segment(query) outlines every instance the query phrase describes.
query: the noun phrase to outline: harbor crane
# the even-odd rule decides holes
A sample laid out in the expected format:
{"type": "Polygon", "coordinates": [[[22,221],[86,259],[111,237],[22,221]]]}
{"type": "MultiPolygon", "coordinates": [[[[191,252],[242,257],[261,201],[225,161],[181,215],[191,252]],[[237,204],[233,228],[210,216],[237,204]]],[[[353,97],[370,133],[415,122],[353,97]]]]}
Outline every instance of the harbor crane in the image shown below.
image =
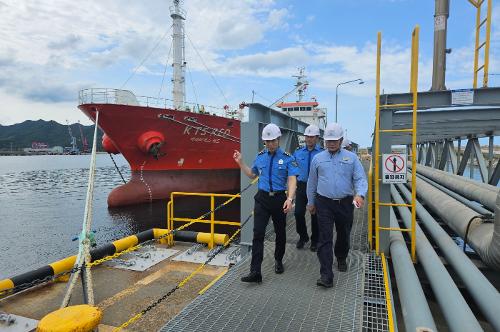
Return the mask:
{"type": "Polygon", "coordinates": [[[83,153],[87,153],[89,152],[87,139],[86,138],[83,133],[82,126],[79,120],[78,122],[80,131],[82,146],[82,151],[83,153]]]}
{"type": "Polygon", "coordinates": [[[69,154],[79,154],[80,152],[77,146],[76,141],[76,137],[73,136],[71,128],[68,120],[66,120],[67,125],[69,134],[71,139],[71,147],[65,147],[65,152],[67,152],[69,154]]]}

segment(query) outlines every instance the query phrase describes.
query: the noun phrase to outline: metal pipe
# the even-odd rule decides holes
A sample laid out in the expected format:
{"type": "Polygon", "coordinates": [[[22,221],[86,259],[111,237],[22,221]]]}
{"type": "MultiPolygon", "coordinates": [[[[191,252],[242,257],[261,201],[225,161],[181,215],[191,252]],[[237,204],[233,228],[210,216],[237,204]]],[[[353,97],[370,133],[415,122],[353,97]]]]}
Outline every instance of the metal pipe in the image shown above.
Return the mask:
{"type": "MultiPolygon", "coordinates": [[[[437,331],[433,318],[424,293],[422,289],[410,255],[406,246],[405,241],[400,231],[392,231],[390,234],[390,249],[392,264],[396,280],[405,328],[406,331],[417,331],[420,329],[426,331],[437,331]]],[[[391,227],[395,228],[399,227],[392,207],[390,210],[390,217],[391,227]]]]}
{"type": "Polygon", "coordinates": [[[492,211],[495,209],[496,202],[495,204],[497,194],[500,190],[500,188],[487,184],[465,178],[461,176],[451,174],[446,172],[421,165],[417,165],[417,172],[444,186],[453,191],[454,191],[471,200],[476,201],[482,204],[492,211]]]}
{"type": "MultiPolygon", "coordinates": [[[[496,289],[476,266],[456,244],[451,238],[439,225],[424,207],[417,201],[416,206],[417,215],[427,231],[441,250],[446,260],[464,283],[467,289],[483,314],[496,331],[500,331],[500,315],[498,315],[498,308],[500,308],[500,294],[496,289]]],[[[398,183],[397,187],[405,197],[407,201],[411,201],[411,192],[404,186],[398,183]]]]}
{"type": "MultiPolygon", "coordinates": [[[[441,309],[448,325],[452,331],[481,331],[483,330],[460,292],[438,256],[418,225],[416,227],[417,249],[417,254],[419,261],[423,267],[441,309]]],[[[400,206],[397,209],[407,229],[411,227],[411,214],[408,208],[400,206]]],[[[396,203],[404,202],[394,186],[391,187],[391,193],[396,203]]]]}
{"type": "Polygon", "coordinates": [[[422,180],[417,179],[418,196],[456,233],[466,241],[477,253],[483,261],[489,266],[500,271],[500,221],[498,207],[496,211],[496,218],[493,224],[486,221],[473,210],[454,199],[422,180]]]}
{"type": "Polygon", "coordinates": [[[432,180],[422,175],[417,173],[417,177],[425,181],[440,190],[444,192],[451,197],[452,197],[482,215],[492,215],[492,212],[475,203],[472,202],[466,198],[452,191],[432,180]]]}

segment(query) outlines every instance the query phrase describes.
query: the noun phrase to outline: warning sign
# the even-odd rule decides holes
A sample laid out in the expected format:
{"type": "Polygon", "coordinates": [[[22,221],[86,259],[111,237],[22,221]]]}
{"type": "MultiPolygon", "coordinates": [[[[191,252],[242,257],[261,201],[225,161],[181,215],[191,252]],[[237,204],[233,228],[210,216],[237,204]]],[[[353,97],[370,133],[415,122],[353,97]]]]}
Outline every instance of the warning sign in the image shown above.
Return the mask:
{"type": "Polygon", "coordinates": [[[407,177],[407,154],[383,154],[383,167],[382,165],[383,172],[382,177],[383,183],[406,183],[407,177]]]}

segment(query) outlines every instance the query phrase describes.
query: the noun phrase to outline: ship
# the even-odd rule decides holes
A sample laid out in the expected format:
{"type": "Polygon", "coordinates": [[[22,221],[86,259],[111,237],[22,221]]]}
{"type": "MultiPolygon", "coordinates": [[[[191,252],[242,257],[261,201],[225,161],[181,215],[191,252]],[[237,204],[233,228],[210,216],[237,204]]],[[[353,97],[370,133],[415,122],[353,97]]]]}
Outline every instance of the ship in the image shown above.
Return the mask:
{"type": "MultiPolygon", "coordinates": [[[[185,77],[184,30],[185,12],[180,6],[179,0],[174,0],[170,10],[173,26],[173,70],[172,107],[167,99],[136,96],[133,92],[126,90],[99,88],[82,89],[79,94],[79,109],[94,122],[99,111],[98,125],[104,132],[102,144],[105,151],[114,154],[121,153],[130,165],[131,177],[128,182],[113,189],[108,196],[108,207],[116,207],[168,199],[171,192],[238,192],[240,187],[240,170],[232,157],[233,151],[240,149],[240,125],[243,115],[244,103],[240,104],[237,110],[231,110],[228,106],[224,106],[224,114],[218,115],[205,112],[203,107],[195,108],[186,107],[185,94],[185,77]]],[[[299,99],[298,103],[303,103],[301,99],[307,86],[302,69],[299,73],[295,87],[291,92],[297,92],[299,99]]],[[[311,117],[301,114],[302,118],[317,122],[321,117],[317,116],[317,102],[313,101],[307,112],[301,104],[299,113],[310,113],[311,117]]],[[[288,113],[296,113],[292,108],[290,112],[281,98],[281,104],[275,103],[271,107],[279,107],[288,113]]]]}

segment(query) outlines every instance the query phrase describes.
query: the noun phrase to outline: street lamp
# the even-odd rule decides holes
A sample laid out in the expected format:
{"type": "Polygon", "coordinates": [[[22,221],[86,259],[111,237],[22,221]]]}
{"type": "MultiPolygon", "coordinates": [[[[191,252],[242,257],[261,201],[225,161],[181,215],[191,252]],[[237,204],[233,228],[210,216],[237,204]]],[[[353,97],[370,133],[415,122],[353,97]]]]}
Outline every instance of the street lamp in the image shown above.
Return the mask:
{"type": "Polygon", "coordinates": [[[338,118],[338,110],[337,112],[338,106],[338,89],[340,85],[349,84],[349,83],[360,82],[357,84],[364,84],[364,81],[360,78],[356,79],[347,81],[337,84],[336,89],[336,97],[335,114],[335,122],[337,122],[338,118]]]}

